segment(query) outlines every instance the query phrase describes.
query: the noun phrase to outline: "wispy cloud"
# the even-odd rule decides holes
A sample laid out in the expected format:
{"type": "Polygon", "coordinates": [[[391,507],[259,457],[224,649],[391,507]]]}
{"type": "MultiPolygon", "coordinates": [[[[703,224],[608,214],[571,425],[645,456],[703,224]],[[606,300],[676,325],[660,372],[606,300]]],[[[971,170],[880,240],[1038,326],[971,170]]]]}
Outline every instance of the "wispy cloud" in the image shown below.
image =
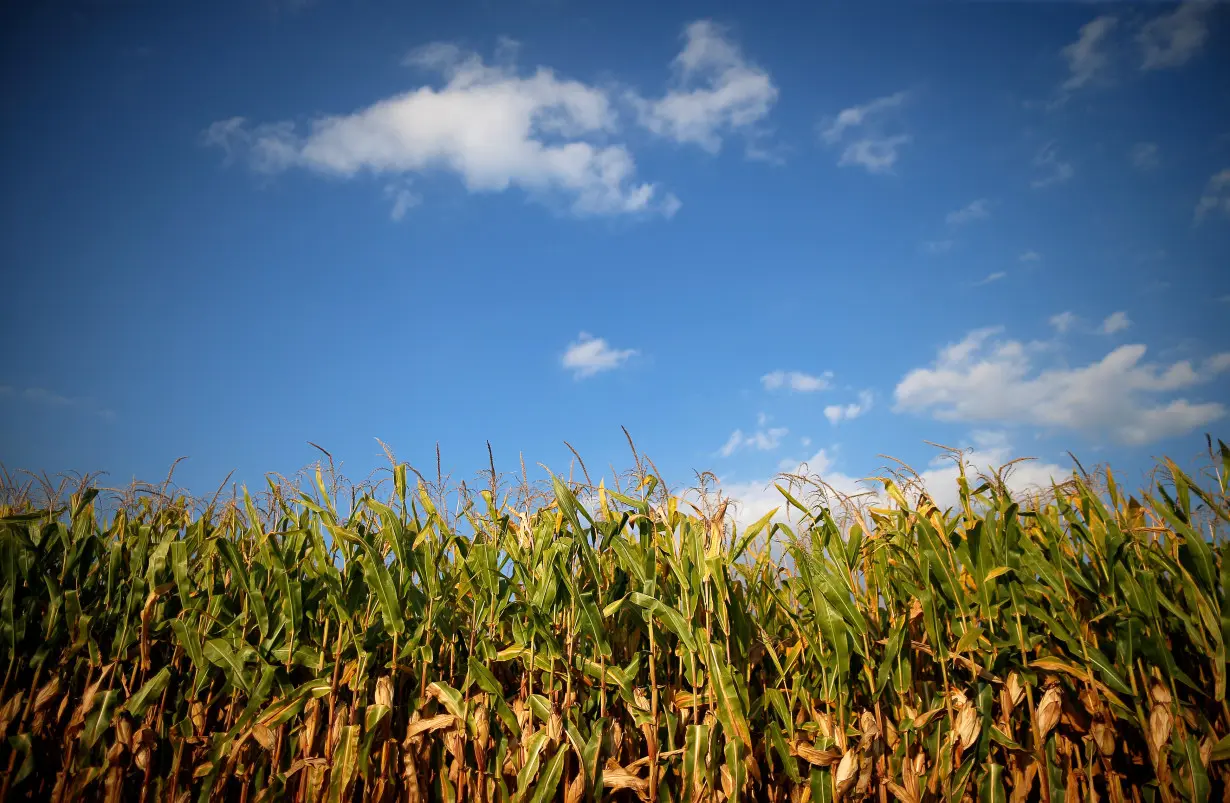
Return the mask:
{"type": "Polygon", "coordinates": [[[1195,219],[1198,224],[1211,213],[1218,212],[1230,217],[1230,167],[1212,176],[1209,180],[1202,196],[1198,201],[1195,211],[1195,219]]]}
{"type": "Polygon", "coordinates": [[[823,413],[832,425],[836,425],[843,421],[848,421],[860,417],[871,409],[874,395],[868,389],[859,393],[857,402],[844,405],[829,405],[824,408],[823,413]]]}
{"type": "MultiPolygon", "coordinates": [[[[711,153],[716,153],[721,149],[723,135],[734,133],[755,137],[759,125],[768,115],[778,96],[778,90],[767,71],[747,60],[726,29],[708,19],[686,25],[683,35],[685,46],[673,62],[674,75],[673,84],[663,97],[649,101],[633,93],[628,96],[637,110],[639,123],[652,132],[682,144],[694,144],[711,153]]],[[[748,142],[753,156],[762,150],[748,142]]]]}
{"type": "Polygon", "coordinates": [[[1136,38],[1141,50],[1141,70],[1167,69],[1182,66],[1202,50],[1208,37],[1207,17],[1215,4],[1205,1],[1182,3],[1173,12],[1156,17],[1143,26],[1136,38]]]}
{"type": "Polygon", "coordinates": [[[634,349],[613,349],[605,339],[595,337],[582,331],[576,341],[570,344],[561,359],[562,366],[573,373],[574,378],[579,379],[590,377],[598,373],[619,368],[639,352],[634,349]]]}
{"type": "Polygon", "coordinates": [[[863,105],[846,108],[834,117],[823,120],[819,126],[821,141],[830,146],[841,146],[842,150],[838,162],[838,166],[858,166],[874,174],[891,173],[898,160],[900,149],[912,141],[911,135],[903,133],[888,133],[897,111],[907,99],[907,93],[903,91],[873,100],[863,105]]]}
{"type": "Polygon", "coordinates": [[[1126,312],[1122,311],[1117,311],[1106,317],[1103,321],[1099,329],[1100,333],[1108,335],[1117,333],[1130,327],[1131,322],[1126,312]]]}
{"type": "Polygon", "coordinates": [[[994,422],[1076,430],[1092,435],[1105,434],[1121,443],[1138,445],[1189,432],[1225,416],[1225,405],[1213,402],[1197,403],[1173,395],[1206,382],[1230,368],[1230,353],[1216,354],[1197,366],[1186,360],[1163,366],[1144,362],[1145,345],[1121,345],[1099,360],[1081,367],[1047,366],[1041,369],[1035,365],[1035,356],[1046,352],[1035,345],[1013,340],[996,341],[1002,326],[972,331],[962,341],[945,346],[930,366],[910,371],[895,387],[896,410],[903,412],[928,413],[938,420],[968,422],[994,422]]]}
{"type": "Polygon", "coordinates": [[[738,451],[749,448],[760,451],[771,451],[777,449],[781,443],[781,439],[789,433],[788,428],[777,427],[755,431],[745,435],[742,430],[736,429],[719,451],[720,456],[729,457],[738,451]]]}
{"type": "Polygon", "coordinates": [[[1042,257],[1041,254],[1033,250],[1028,250],[1021,253],[1018,258],[1021,263],[1034,263],[1040,261],[1042,257]]]}
{"type": "Polygon", "coordinates": [[[954,241],[949,238],[944,240],[926,241],[921,244],[921,249],[927,254],[937,255],[949,252],[954,247],[954,241]]]}
{"type": "Polygon", "coordinates": [[[1152,142],[1139,142],[1134,145],[1131,151],[1131,162],[1136,169],[1144,171],[1153,170],[1157,168],[1160,164],[1159,155],[1159,149],[1157,144],[1152,142]]]}
{"type": "Polygon", "coordinates": [[[777,370],[763,376],[761,380],[763,387],[767,390],[772,391],[782,389],[788,389],[795,392],[815,392],[827,389],[831,386],[832,372],[826,372],[817,376],[798,371],[788,371],[777,370]]]}
{"type": "Polygon", "coordinates": [[[1107,15],[1098,17],[1082,26],[1077,40],[1062,49],[1061,54],[1067,63],[1069,74],[1061,86],[1062,91],[1069,92],[1087,86],[1107,70],[1109,63],[1109,56],[1106,51],[1106,40],[1117,25],[1117,18],[1107,15]]]}
{"type": "Polygon", "coordinates": [[[1054,143],[1049,143],[1039,150],[1033,161],[1033,165],[1042,174],[1031,182],[1031,186],[1036,189],[1044,188],[1066,182],[1074,175],[1074,169],[1071,164],[1058,158],[1054,143]]]}
{"type": "Polygon", "coordinates": [[[1079,321],[1078,317],[1070,311],[1065,311],[1051,316],[1048,322],[1058,333],[1063,334],[1068,332],[1079,321]]]}
{"type": "Polygon", "coordinates": [[[1007,272],[1001,271],[997,271],[989,274],[972,285],[975,287],[984,286],[1002,280],[1008,276],[1007,272]]]}
{"type": "Polygon", "coordinates": [[[960,209],[947,213],[946,222],[951,225],[962,225],[990,217],[991,203],[988,199],[982,198],[973,201],[960,209]]]}
{"type": "Polygon", "coordinates": [[[8,384],[0,386],[0,398],[10,398],[40,407],[71,409],[83,414],[100,418],[106,421],[113,421],[116,416],[113,410],[101,407],[91,399],[83,397],[71,397],[43,387],[29,387],[21,388],[8,384]]]}
{"type": "Polygon", "coordinates": [[[394,182],[385,186],[385,197],[392,201],[392,206],[390,210],[390,218],[394,221],[401,221],[409,210],[419,205],[422,200],[420,196],[413,192],[410,188],[409,182],[399,183],[394,182]]]}

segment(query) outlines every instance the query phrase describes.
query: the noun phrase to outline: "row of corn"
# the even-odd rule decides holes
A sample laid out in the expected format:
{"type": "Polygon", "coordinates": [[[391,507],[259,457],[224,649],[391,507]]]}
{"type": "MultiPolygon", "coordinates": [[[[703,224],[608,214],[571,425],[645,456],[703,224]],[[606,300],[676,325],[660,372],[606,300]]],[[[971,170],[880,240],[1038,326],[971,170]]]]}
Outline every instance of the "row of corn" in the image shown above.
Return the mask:
{"type": "Polygon", "coordinates": [[[653,473],[641,469],[613,487],[553,477],[544,493],[501,489],[492,471],[490,490],[442,489],[395,465],[387,481],[339,492],[320,471],[294,487],[271,481],[268,492],[200,503],[166,489],[116,500],[89,483],[36,500],[29,486],[6,482],[0,514],[0,799],[52,801],[531,801],[943,801],[1164,803],[1230,799],[1230,708],[1226,696],[1230,563],[1225,541],[1230,450],[1218,441],[1208,471],[1194,479],[1166,461],[1146,490],[1126,495],[1108,471],[1073,478],[1040,494],[1013,497],[999,477],[960,473],[957,504],[944,511],[909,477],[885,475],[859,509],[816,486],[780,483],[782,507],[749,527],[737,528],[721,500],[673,496],[653,473]]]}

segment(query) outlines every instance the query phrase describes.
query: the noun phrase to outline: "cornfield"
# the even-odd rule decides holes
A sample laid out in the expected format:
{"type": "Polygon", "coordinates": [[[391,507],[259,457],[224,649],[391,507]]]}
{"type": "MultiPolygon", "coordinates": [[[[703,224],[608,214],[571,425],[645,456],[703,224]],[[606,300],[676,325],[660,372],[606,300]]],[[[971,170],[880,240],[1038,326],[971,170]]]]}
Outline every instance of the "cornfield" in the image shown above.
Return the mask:
{"type": "Polygon", "coordinates": [[[636,469],[608,483],[554,476],[547,484],[507,483],[493,470],[474,488],[429,481],[396,460],[381,481],[344,485],[327,464],[293,482],[271,477],[267,490],[194,500],[164,484],[111,496],[91,481],[45,491],[7,479],[0,502],[0,661],[5,673],[0,695],[0,799],[68,801],[575,801],[604,799],[654,801],[1134,801],[1230,800],[1230,711],[1226,697],[1230,559],[1224,539],[1230,448],[1218,441],[1198,478],[1163,460],[1146,488],[1128,494],[1109,471],[1079,472],[1044,492],[1013,496],[1000,473],[959,472],[956,504],[943,511],[906,469],[884,473],[873,496],[852,500],[798,477],[780,480],[781,508],[750,526],[738,527],[721,497],[674,495],[638,455],[636,469]]]}

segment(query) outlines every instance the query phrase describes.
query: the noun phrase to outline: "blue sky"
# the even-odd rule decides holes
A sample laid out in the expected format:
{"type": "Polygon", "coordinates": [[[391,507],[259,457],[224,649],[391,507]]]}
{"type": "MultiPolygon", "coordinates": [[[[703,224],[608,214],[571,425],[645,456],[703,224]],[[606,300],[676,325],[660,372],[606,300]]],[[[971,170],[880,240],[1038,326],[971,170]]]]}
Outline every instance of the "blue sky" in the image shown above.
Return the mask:
{"type": "Polygon", "coordinates": [[[976,464],[1035,456],[1021,483],[1069,470],[1068,450],[1088,464],[1108,460],[1137,482],[1160,453],[1190,460],[1203,449],[1203,433],[1230,436],[1230,84],[1230,5],[1042,3],[778,5],[548,2],[416,4],[319,0],[312,3],[65,3],[5,11],[1,245],[7,352],[0,373],[0,459],[9,469],[107,471],[112,482],[162,477],[173,459],[189,455],[175,476],[192,491],[209,491],[227,475],[256,484],[267,470],[291,473],[318,457],[309,440],[327,447],[358,477],[383,463],[378,437],[415,466],[432,466],[438,441],[447,471],[466,479],[485,466],[488,439],[503,470],[540,462],[566,472],[572,443],[593,469],[630,466],[621,424],[675,484],[709,468],[753,510],[773,473],[804,461],[843,488],[897,457],[925,470],[937,453],[926,441],[973,448],[976,464]]]}

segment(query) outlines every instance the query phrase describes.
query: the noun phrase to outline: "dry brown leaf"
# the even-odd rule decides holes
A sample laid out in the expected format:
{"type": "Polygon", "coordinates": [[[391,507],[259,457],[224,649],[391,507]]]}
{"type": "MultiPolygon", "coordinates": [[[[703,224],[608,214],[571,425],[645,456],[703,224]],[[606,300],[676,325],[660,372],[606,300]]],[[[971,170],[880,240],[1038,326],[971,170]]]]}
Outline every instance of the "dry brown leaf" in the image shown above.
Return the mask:
{"type": "Polygon", "coordinates": [[[1109,757],[1114,754],[1116,743],[1115,734],[1112,727],[1102,722],[1096,722],[1091,726],[1090,733],[1094,742],[1103,756],[1109,757]]]}
{"type": "Polygon", "coordinates": [[[12,696],[0,709],[0,738],[6,735],[9,725],[17,716],[21,709],[22,700],[24,695],[19,691],[12,696]]]}
{"type": "Polygon", "coordinates": [[[393,696],[393,682],[390,676],[386,675],[377,679],[374,692],[374,701],[376,705],[392,706],[393,696]]]}
{"type": "Polygon", "coordinates": [[[584,774],[579,771],[572,781],[567,785],[565,793],[565,803],[578,803],[583,799],[585,792],[584,774]]]}
{"type": "Polygon", "coordinates": [[[275,736],[272,730],[266,726],[258,723],[252,726],[251,731],[251,737],[267,751],[272,752],[274,748],[275,740],[275,736]]]}
{"type": "Polygon", "coordinates": [[[647,779],[643,779],[623,768],[608,765],[603,772],[603,786],[616,791],[623,790],[631,790],[642,800],[647,800],[649,784],[647,779]]]}
{"type": "Polygon", "coordinates": [[[59,691],[60,685],[59,677],[53,675],[50,681],[41,688],[35,699],[33,710],[37,712],[41,711],[54,701],[59,691]]]}
{"type": "Polygon", "coordinates": [[[847,750],[842,757],[834,773],[834,781],[836,785],[838,798],[844,797],[857,780],[859,765],[857,754],[854,750],[847,750]]]}
{"type": "Polygon", "coordinates": [[[873,742],[881,736],[881,732],[877,720],[870,710],[864,710],[860,716],[859,723],[861,736],[859,749],[863,751],[867,750],[873,742]]]}
{"type": "Polygon", "coordinates": [[[959,745],[963,750],[968,749],[976,743],[981,729],[981,719],[976,709],[972,706],[966,706],[960,710],[955,725],[959,745]]]}
{"type": "Polygon", "coordinates": [[[1168,705],[1172,702],[1172,698],[1170,692],[1165,685],[1159,682],[1154,682],[1150,689],[1150,697],[1154,705],[1168,705]]]}
{"type": "Polygon", "coordinates": [[[451,727],[455,724],[456,718],[450,714],[441,714],[431,718],[414,722],[408,726],[406,737],[407,741],[420,736],[425,733],[451,727]]]}
{"type": "Polygon", "coordinates": [[[805,743],[793,743],[791,747],[791,753],[813,765],[821,767],[828,767],[841,760],[842,754],[838,751],[817,749],[812,745],[805,743]]]}
{"type": "Polygon", "coordinates": [[[1037,723],[1038,731],[1044,740],[1059,721],[1063,707],[1063,699],[1061,687],[1056,684],[1046,690],[1037,707],[1037,723]]]}
{"type": "Polygon", "coordinates": [[[1167,706],[1163,704],[1153,706],[1150,714],[1148,739],[1150,746],[1154,753],[1159,753],[1161,749],[1169,740],[1173,723],[1173,718],[1167,706]]]}

